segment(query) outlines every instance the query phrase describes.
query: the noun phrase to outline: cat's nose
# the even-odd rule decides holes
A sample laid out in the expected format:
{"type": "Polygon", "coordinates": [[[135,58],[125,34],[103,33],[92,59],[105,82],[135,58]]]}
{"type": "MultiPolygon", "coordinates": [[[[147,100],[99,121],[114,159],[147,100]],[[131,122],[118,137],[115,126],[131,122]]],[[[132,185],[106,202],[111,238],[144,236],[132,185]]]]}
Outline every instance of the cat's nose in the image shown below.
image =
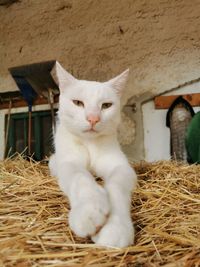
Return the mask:
{"type": "Polygon", "coordinates": [[[88,115],[87,118],[88,122],[90,122],[91,126],[93,126],[100,121],[100,117],[97,115],[88,115]]]}

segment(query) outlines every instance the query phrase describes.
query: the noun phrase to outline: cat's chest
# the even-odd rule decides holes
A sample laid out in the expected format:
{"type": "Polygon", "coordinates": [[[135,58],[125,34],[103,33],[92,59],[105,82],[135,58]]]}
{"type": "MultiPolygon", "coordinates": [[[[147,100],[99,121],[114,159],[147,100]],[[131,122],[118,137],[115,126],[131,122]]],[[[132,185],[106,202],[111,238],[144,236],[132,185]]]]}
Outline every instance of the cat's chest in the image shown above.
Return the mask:
{"type": "Polygon", "coordinates": [[[96,144],[92,142],[86,142],[85,141],[84,146],[87,152],[88,160],[88,167],[87,165],[88,170],[94,174],[96,174],[96,163],[98,159],[98,155],[100,151],[98,150],[100,150],[97,144],[96,144]]]}

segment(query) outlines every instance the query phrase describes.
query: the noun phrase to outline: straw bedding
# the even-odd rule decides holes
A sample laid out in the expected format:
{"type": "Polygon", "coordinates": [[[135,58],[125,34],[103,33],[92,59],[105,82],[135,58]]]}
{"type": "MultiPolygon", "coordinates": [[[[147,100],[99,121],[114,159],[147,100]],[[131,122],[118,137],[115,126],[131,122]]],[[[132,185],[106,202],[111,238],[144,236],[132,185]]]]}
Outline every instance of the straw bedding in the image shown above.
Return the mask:
{"type": "Polygon", "coordinates": [[[49,176],[48,167],[40,163],[28,162],[19,157],[14,160],[7,160],[0,163],[0,266],[16,267],[39,266],[71,266],[97,266],[101,267],[118,266],[136,267],[145,266],[164,266],[168,267],[179,266],[200,266],[200,165],[196,166],[183,165],[173,162],[141,163],[135,166],[139,179],[138,187],[132,198],[132,214],[136,229],[136,244],[130,247],[121,249],[109,248],[100,248],[96,246],[88,239],[80,239],[73,235],[68,226],[67,221],[69,206],[66,199],[60,191],[54,178],[49,176]]]}

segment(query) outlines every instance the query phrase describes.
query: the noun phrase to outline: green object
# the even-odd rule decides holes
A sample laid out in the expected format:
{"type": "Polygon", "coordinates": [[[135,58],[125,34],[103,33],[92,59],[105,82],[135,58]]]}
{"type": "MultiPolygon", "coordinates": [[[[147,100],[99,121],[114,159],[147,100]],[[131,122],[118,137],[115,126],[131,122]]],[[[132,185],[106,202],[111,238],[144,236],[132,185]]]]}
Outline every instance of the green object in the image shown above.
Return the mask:
{"type": "Polygon", "coordinates": [[[194,116],[188,126],[186,134],[186,146],[188,157],[188,162],[191,163],[196,163],[200,164],[200,111],[199,110],[194,116]]]}
{"type": "MultiPolygon", "coordinates": [[[[31,129],[32,130],[31,137],[32,135],[31,142],[31,153],[35,160],[42,160],[51,153],[52,147],[52,122],[51,113],[48,111],[41,111],[39,112],[33,112],[32,115],[32,121],[31,119],[32,124],[31,129]]],[[[15,154],[15,152],[22,153],[27,156],[28,136],[28,113],[17,113],[15,114],[11,114],[9,131],[7,149],[8,156],[11,156],[15,154]]]]}

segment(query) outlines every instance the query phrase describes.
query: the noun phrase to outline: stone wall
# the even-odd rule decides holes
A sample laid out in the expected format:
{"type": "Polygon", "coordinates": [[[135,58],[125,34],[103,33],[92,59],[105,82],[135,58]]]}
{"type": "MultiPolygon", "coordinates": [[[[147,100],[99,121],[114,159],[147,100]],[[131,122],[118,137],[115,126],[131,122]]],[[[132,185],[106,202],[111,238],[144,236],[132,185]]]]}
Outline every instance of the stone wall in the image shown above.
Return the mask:
{"type": "MultiPolygon", "coordinates": [[[[142,101],[156,94],[164,92],[196,78],[200,77],[200,0],[194,0],[92,0],[21,0],[9,6],[0,6],[0,91],[16,90],[16,86],[9,75],[8,68],[21,65],[56,59],[70,72],[79,78],[103,81],[116,75],[130,66],[130,76],[123,102],[125,104],[130,97],[134,96],[138,107],[142,101]]],[[[141,114],[136,111],[135,118],[141,118],[141,114]]],[[[132,112],[129,108],[128,113],[132,112]]]]}

